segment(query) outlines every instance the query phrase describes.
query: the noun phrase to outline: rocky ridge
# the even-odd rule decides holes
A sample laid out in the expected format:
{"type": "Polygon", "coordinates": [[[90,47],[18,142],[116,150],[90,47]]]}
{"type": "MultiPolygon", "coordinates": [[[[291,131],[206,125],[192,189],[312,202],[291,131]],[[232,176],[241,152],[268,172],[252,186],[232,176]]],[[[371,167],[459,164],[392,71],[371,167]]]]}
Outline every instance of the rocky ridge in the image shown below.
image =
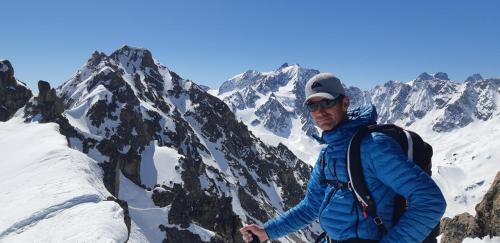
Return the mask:
{"type": "MultiPolygon", "coordinates": [[[[173,233],[197,235],[190,230],[193,224],[215,233],[212,241],[241,242],[238,230],[243,223],[262,222],[290,207],[301,199],[311,168],[298,159],[284,146],[268,146],[253,135],[242,122],[238,121],[227,105],[191,81],[183,79],[152,58],[149,50],[125,46],[108,56],[103,53],[95,52],[85,65],[58,89],[58,95],[64,99],[64,115],[83,138],[71,140],[72,147],[86,152],[90,156],[100,162],[105,172],[106,187],[116,196],[120,190],[119,178],[121,173],[146,191],[152,191],[152,200],[156,206],[169,208],[166,224],[158,225],[158,231],[164,232],[167,242],[173,239],[168,234],[173,233]],[[178,160],[160,162],[173,169],[173,177],[166,178],[159,167],[153,168],[159,161],[149,158],[146,154],[169,150],[178,160]]],[[[298,242],[313,238],[310,230],[291,236],[298,242]]]]}

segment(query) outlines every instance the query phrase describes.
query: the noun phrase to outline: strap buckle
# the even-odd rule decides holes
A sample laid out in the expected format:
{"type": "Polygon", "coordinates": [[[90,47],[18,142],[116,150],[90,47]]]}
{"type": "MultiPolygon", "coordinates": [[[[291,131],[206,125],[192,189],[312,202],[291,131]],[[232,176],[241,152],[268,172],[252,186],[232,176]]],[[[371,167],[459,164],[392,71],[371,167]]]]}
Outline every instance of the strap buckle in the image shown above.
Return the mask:
{"type": "Polygon", "coordinates": [[[383,222],[381,218],[377,216],[378,217],[374,217],[373,219],[376,225],[379,226],[383,224],[383,222]]]}

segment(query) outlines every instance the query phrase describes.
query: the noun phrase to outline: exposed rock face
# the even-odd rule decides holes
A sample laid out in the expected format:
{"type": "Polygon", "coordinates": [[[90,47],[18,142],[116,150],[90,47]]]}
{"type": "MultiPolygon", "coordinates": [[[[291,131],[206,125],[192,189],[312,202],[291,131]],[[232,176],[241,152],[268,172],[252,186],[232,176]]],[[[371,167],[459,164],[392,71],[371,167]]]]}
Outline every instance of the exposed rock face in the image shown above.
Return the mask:
{"type": "Polygon", "coordinates": [[[477,222],[481,229],[484,235],[496,236],[500,236],[500,172],[498,172],[492,185],[488,191],[485,195],[483,200],[476,206],[477,217],[477,222]]]}
{"type": "Polygon", "coordinates": [[[0,60],[0,121],[6,121],[11,118],[14,113],[20,108],[24,106],[32,96],[32,92],[27,88],[25,84],[17,80],[14,75],[14,70],[11,64],[8,60],[0,60]]]}
{"type": "Polygon", "coordinates": [[[291,117],[294,116],[294,113],[286,110],[280,102],[279,102],[274,94],[272,94],[266,103],[261,106],[256,110],[255,114],[260,118],[263,123],[265,127],[274,132],[283,135],[283,137],[287,137],[290,131],[291,127],[291,117]]]}
{"type": "Polygon", "coordinates": [[[377,108],[380,123],[396,123],[404,126],[408,126],[412,124],[417,120],[421,119],[429,114],[433,116],[432,129],[438,132],[448,132],[466,126],[476,119],[487,120],[498,113],[498,98],[500,94],[498,90],[500,86],[500,79],[483,79],[479,74],[475,74],[467,79],[464,83],[458,83],[450,81],[446,73],[437,73],[433,75],[423,73],[410,83],[403,83],[394,81],[390,81],[370,91],[371,101],[377,108]]]}
{"type": "Polygon", "coordinates": [[[480,203],[476,207],[476,218],[467,213],[464,213],[456,216],[452,219],[448,218],[444,218],[441,222],[442,242],[458,243],[467,238],[482,238],[486,236],[500,236],[500,172],[498,172],[492,185],[480,203]]]}
{"type": "MultiPolygon", "coordinates": [[[[215,242],[242,242],[238,229],[245,223],[263,222],[296,203],[302,198],[311,168],[298,159],[284,146],[273,147],[264,144],[251,133],[243,123],[238,121],[228,106],[220,100],[210,95],[201,87],[191,81],[185,80],[153,59],[148,50],[125,46],[108,56],[96,51],[84,67],[59,88],[59,95],[64,98],[65,116],[71,121],[81,138],[71,141],[75,148],[86,150],[89,155],[100,162],[105,172],[106,187],[115,195],[119,194],[118,176],[120,172],[145,190],[152,189],[152,200],[157,207],[168,207],[168,225],[157,228],[166,234],[166,242],[175,242],[176,237],[191,239],[195,242],[207,240],[187,230],[179,230],[172,225],[184,229],[194,225],[213,232],[217,235],[209,240],[215,242]],[[154,158],[153,153],[160,150],[175,154],[175,158],[161,162],[172,169],[171,176],[160,180],[160,168],[148,174],[144,174],[145,164],[153,166],[154,158]]],[[[306,229],[295,236],[297,242],[311,240],[310,231],[306,229]]]]}
{"type": "Polygon", "coordinates": [[[306,82],[313,76],[320,72],[316,70],[303,68],[297,64],[292,65],[285,63],[276,70],[271,72],[263,73],[251,70],[236,76],[224,82],[219,89],[219,96],[224,97],[224,101],[235,111],[254,108],[255,117],[248,124],[256,125],[262,124],[272,132],[282,137],[287,137],[291,131],[291,118],[300,117],[303,124],[301,129],[309,135],[319,134],[303,104],[305,99],[304,87],[306,82]],[[255,105],[259,99],[265,108],[259,107],[255,105]]]}
{"type": "MultiPolygon", "coordinates": [[[[473,74],[463,83],[452,82],[446,73],[439,72],[434,74],[422,73],[413,81],[406,83],[391,80],[368,91],[363,91],[358,88],[345,86],[346,93],[350,98],[350,109],[369,104],[374,104],[378,112],[378,123],[395,123],[406,127],[427,116],[432,116],[432,130],[439,132],[447,132],[464,127],[477,119],[488,120],[500,113],[498,109],[500,97],[500,79],[496,78],[485,79],[479,74],[473,74]]],[[[269,116],[258,116],[256,104],[268,104],[273,98],[280,102],[281,106],[273,106],[268,113],[273,112],[284,117],[289,117],[293,120],[299,118],[304,132],[310,136],[318,133],[304,104],[304,86],[308,79],[320,71],[287,64],[272,72],[262,73],[255,71],[248,71],[233,78],[223,83],[219,89],[219,95],[235,112],[255,108],[255,116],[244,121],[250,126],[257,126],[264,123],[269,116]],[[290,93],[282,92],[291,89],[287,87],[293,87],[290,93]],[[286,111],[291,111],[293,116],[288,115],[286,111]]],[[[280,126],[282,130],[265,127],[277,136],[287,138],[287,126],[280,126]]],[[[244,111],[246,118],[249,111],[244,111]]]]}
{"type": "Polygon", "coordinates": [[[442,242],[453,243],[460,243],[464,239],[468,237],[477,237],[482,233],[474,217],[467,213],[463,213],[454,217],[453,219],[446,218],[442,220],[441,227],[441,231],[443,234],[442,238],[442,242]]]}
{"type": "Polygon", "coordinates": [[[38,97],[34,97],[33,102],[30,102],[25,109],[25,115],[28,121],[35,120],[41,122],[54,122],[58,118],[60,118],[62,113],[64,110],[63,101],[56,94],[55,89],[51,89],[50,85],[48,82],[40,80],[38,83],[39,93],[38,97]]]}
{"type": "MultiPolygon", "coordinates": [[[[51,88],[49,83],[41,80],[38,82],[39,94],[37,97],[33,97],[24,107],[24,112],[23,116],[26,122],[30,122],[34,121],[42,123],[53,122],[59,124],[60,133],[66,136],[68,140],[72,137],[77,137],[83,139],[69,123],[67,119],[61,115],[64,110],[63,100],[57,96],[55,89],[51,88]]],[[[92,140],[88,140],[87,143],[92,143],[92,140]]]]}

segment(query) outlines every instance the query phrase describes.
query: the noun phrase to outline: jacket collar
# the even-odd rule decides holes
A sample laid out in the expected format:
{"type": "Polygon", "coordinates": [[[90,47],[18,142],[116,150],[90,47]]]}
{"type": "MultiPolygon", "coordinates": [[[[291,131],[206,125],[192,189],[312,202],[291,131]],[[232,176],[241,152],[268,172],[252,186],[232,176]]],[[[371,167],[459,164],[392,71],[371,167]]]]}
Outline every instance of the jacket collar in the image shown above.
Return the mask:
{"type": "Polygon", "coordinates": [[[321,143],[326,143],[330,144],[348,139],[357,131],[359,127],[368,125],[375,124],[377,119],[377,113],[376,109],[374,105],[369,105],[356,108],[348,111],[348,119],[331,130],[323,131],[321,138],[321,143]]]}

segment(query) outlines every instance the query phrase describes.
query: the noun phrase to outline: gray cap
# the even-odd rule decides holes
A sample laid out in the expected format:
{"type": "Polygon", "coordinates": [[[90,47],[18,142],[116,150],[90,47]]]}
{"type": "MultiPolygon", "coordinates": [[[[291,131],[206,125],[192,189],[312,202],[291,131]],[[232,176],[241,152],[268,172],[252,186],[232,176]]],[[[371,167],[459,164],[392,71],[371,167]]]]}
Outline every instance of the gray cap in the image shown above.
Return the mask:
{"type": "Polygon", "coordinates": [[[341,95],[345,95],[344,89],[339,79],[330,73],[321,73],[314,76],[306,83],[305,90],[305,94],[306,98],[304,104],[310,99],[316,97],[321,97],[327,99],[336,99],[341,95]]]}

